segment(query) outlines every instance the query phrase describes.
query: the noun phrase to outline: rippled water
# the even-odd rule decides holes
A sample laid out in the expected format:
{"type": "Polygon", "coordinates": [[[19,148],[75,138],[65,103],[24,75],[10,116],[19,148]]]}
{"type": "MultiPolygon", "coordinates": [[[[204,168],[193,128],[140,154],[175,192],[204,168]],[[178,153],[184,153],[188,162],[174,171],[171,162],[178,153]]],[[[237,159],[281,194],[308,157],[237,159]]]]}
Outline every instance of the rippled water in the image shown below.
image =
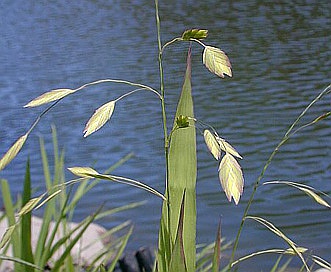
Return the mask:
{"type": "MultiPolygon", "coordinates": [[[[198,242],[212,242],[219,218],[222,218],[222,234],[229,240],[234,239],[244,207],[252,190],[252,186],[269,155],[289,126],[309,102],[330,83],[331,48],[330,41],[330,10],[328,1],[269,3],[262,1],[226,1],[164,1],[160,5],[162,24],[162,35],[164,42],[179,35],[187,28],[197,27],[209,29],[208,44],[221,47],[229,56],[233,64],[234,78],[221,80],[210,74],[201,63],[201,47],[193,45],[193,88],[196,117],[215,126],[221,135],[232,143],[244,157],[242,164],[246,181],[245,193],[239,207],[228,203],[217,181],[217,165],[204,146],[202,136],[198,134],[198,242]]],[[[103,78],[121,78],[158,87],[158,72],[153,1],[61,1],[42,3],[31,1],[2,1],[0,5],[0,149],[2,154],[28,128],[41,109],[22,109],[23,105],[33,98],[50,89],[63,87],[74,88],[91,81],[103,78]]],[[[91,165],[102,171],[130,152],[135,154],[132,159],[116,170],[116,174],[136,178],[162,190],[164,177],[161,122],[159,102],[148,92],[129,97],[118,106],[110,124],[88,139],[82,139],[82,131],[88,118],[99,105],[129,90],[126,86],[104,84],[87,90],[64,101],[44,119],[31,136],[24,150],[0,176],[10,181],[14,196],[21,190],[27,154],[31,159],[34,186],[42,186],[38,136],[44,136],[51,154],[50,122],[57,126],[59,140],[66,153],[66,166],[91,165]]],[[[284,186],[268,185],[259,188],[250,214],[262,216],[276,224],[301,246],[309,247],[317,254],[330,260],[330,234],[331,224],[329,211],[317,205],[300,192],[284,186]]],[[[326,121],[302,131],[281,148],[267,172],[264,180],[288,180],[300,182],[320,189],[330,195],[331,187],[330,139],[330,121],[326,121]]],[[[93,212],[99,206],[115,207],[143,199],[148,201],[143,208],[121,213],[110,221],[104,219],[100,224],[110,227],[131,218],[136,230],[128,246],[131,250],[143,245],[155,245],[157,240],[157,226],[160,213],[160,200],[143,192],[120,185],[104,183],[95,188],[79,205],[76,216],[77,220],[93,212]]],[[[166,74],[167,103],[169,114],[174,112],[185,68],[186,46],[177,44],[167,50],[164,55],[166,74]]],[[[282,241],[253,222],[247,222],[240,243],[239,255],[262,249],[287,246],[282,241]]],[[[246,271],[268,271],[276,260],[276,256],[264,256],[245,262],[246,271]]],[[[307,122],[330,110],[330,96],[316,105],[303,120],[307,122]]]]}

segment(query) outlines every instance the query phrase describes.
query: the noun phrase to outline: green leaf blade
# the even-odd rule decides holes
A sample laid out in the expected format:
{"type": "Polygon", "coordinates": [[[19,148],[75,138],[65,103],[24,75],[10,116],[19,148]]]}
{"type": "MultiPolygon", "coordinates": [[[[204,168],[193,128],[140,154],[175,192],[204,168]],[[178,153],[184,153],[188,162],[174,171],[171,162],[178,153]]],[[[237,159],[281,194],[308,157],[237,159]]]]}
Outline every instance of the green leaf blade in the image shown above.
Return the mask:
{"type": "Polygon", "coordinates": [[[187,272],[186,258],[185,255],[183,239],[183,224],[184,216],[185,196],[185,190],[182,198],[180,214],[178,225],[176,237],[173,249],[171,256],[170,265],[170,267],[169,271],[180,271],[187,272]]]}
{"type": "Polygon", "coordinates": [[[218,226],[216,239],[215,242],[213,257],[212,264],[212,272],[219,272],[220,270],[221,249],[221,222],[219,222],[218,226]]]}
{"type": "MultiPolygon", "coordinates": [[[[163,205],[159,241],[158,266],[159,272],[175,272],[170,270],[169,261],[173,252],[180,214],[182,197],[185,190],[185,196],[183,226],[183,237],[184,253],[187,263],[187,271],[195,271],[196,247],[196,198],[195,191],[197,170],[196,147],[196,135],[195,124],[192,118],[194,118],[191,79],[191,53],[189,49],[187,60],[187,66],[184,81],[175,116],[173,128],[177,127],[176,120],[180,115],[189,117],[189,127],[184,128],[174,129],[171,137],[168,158],[168,183],[169,189],[166,196],[171,205],[167,205],[165,201],[163,205]]],[[[179,259],[177,263],[181,263],[179,259]]]]}
{"type": "MultiPolygon", "coordinates": [[[[21,259],[29,263],[34,263],[34,260],[32,248],[32,241],[31,218],[31,212],[27,212],[23,215],[18,216],[22,216],[21,221],[21,246],[22,244],[21,253],[21,259]]],[[[31,183],[30,164],[29,160],[27,161],[25,179],[24,184],[22,200],[22,206],[23,206],[27,203],[28,203],[31,197],[31,183]]],[[[27,272],[33,272],[35,271],[32,267],[28,266],[26,267],[21,267],[27,272]]]]}

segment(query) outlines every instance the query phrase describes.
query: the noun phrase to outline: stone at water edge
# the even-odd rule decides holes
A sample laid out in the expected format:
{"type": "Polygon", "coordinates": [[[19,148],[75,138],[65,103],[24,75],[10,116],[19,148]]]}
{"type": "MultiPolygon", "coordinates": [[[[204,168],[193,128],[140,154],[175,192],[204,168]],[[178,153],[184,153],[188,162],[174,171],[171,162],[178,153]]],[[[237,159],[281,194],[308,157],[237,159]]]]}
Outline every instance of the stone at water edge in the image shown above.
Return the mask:
{"type": "MultiPolygon", "coordinates": [[[[111,237],[104,237],[107,230],[101,226],[95,223],[91,223],[87,228],[83,235],[71,250],[71,255],[73,258],[74,263],[78,266],[86,266],[90,265],[93,260],[104,252],[106,248],[106,245],[110,243],[111,237]]],[[[32,215],[31,224],[32,231],[31,235],[32,245],[32,250],[35,251],[37,244],[42,225],[42,219],[32,215]]],[[[14,264],[12,261],[8,261],[4,260],[0,267],[0,272],[5,271],[14,271],[14,264]]],[[[0,237],[2,237],[8,227],[8,223],[6,218],[3,218],[0,222],[0,237]]],[[[64,236],[63,229],[62,227],[59,227],[54,240],[54,244],[62,237],[64,236]]],[[[53,259],[56,260],[61,256],[65,249],[62,245],[55,253],[53,259]]],[[[66,227],[67,227],[68,231],[77,227],[78,223],[69,222],[66,227]]],[[[12,247],[10,246],[7,251],[6,256],[12,257],[12,247]]],[[[51,222],[50,226],[49,233],[51,233],[55,226],[55,222],[51,222]]],[[[95,265],[99,265],[104,262],[102,259],[95,263],[95,265]]],[[[52,259],[48,265],[52,268],[52,259]]],[[[0,213],[0,218],[4,215],[1,211],[0,213]]],[[[4,254],[2,249],[0,249],[0,254],[4,254]]]]}

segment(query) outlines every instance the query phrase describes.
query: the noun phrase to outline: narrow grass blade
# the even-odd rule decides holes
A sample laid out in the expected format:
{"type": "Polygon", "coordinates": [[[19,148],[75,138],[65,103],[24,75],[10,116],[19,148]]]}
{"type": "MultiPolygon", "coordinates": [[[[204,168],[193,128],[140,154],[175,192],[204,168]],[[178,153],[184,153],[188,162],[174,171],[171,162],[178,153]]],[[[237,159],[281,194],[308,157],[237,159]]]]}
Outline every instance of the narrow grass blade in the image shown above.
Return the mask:
{"type": "MultiPolygon", "coordinates": [[[[29,263],[34,263],[34,257],[33,257],[31,241],[32,241],[31,237],[31,213],[30,211],[20,215],[22,216],[21,221],[21,259],[26,262],[29,263]]],[[[31,182],[30,167],[30,163],[28,159],[26,166],[26,171],[23,191],[22,200],[22,205],[24,208],[25,204],[26,204],[30,202],[31,194],[31,182]]],[[[29,272],[33,272],[34,268],[30,266],[26,266],[24,270],[24,271],[29,272]]]]}
{"type": "Polygon", "coordinates": [[[61,99],[70,94],[74,93],[77,90],[67,89],[54,89],[56,90],[52,90],[41,95],[34,99],[24,106],[25,107],[34,107],[39,106],[44,104],[49,103],[53,101],[61,99]]]}
{"type": "Polygon", "coordinates": [[[42,267],[47,263],[51,245],[53,244],[55,233],[58,228],[57,224],[50,233],[50,227],[54,219],[57,222],[65,222],[63,208],[69,200],[69,196],[67,196],[65,186],[61,186],[64,182],[63,171],[64,153],[59,151],[57,140],[56,130],[54,126],[52,126],[53,149],[54,155],[54,176],[52,180],[51,176],[49,162],[43,141],[40,139],[40,145],[45,179],[46,183],[47,191],[43,196],[44,198],[35,209],[37,209],[44,205],[44,211],[42,223],[35,253],[35,262],[42,267]]]}
{"type": "Polygon", "coordinates": [[[205,48],[203,54],[203,62],[208,70],[213,73],[220,77],[224,78],[224,75],[229,75],[227,76],[232,77],[231,64],[229,59],[225,53],[221,50],[218,48],[210,46],[205,46],[205,48]]]}
{"type": "Polygon", "coordinates": [[[196,271],[203,272],[211,271],[212,267],[213,257],[215,245],[215,242],[212,243],[208,245],[197,245],[197,249],[200,249],[198,248],[203,247],[203,249],[199,252],[197,254],[196,271]]]}
{"type": "Polygon", "coordinates": [[[173,246],[172,238],[170,233],[169,230],[169,213],[165,204],[164,202],[163,205],[162,214],[161,216],[159,232],[158,244],[157,261],[157,267],[156,271],[159,272],[165,272],[169,271],[169,260],[171,259],[171,255],[173,246]]]}
{"type": "Polygon", "coordinates": [[[0,171],[4,169],[16,156],[19,152],[23,146],[28,136],[28,133],[20,137],[10,148],[4,155],[0,160],[0,171]]]}
{"type": "Polygon", "coordinates": [[[184,215],[185,199],[185,191],[184,191],[181,204],[180,214],[175,242],[171,256],[170,264],[170,268],[169,271],[180,271],[184,272],[188,271],[187,269],[185,253],[184,249],[183,232],[184,215]]]}
{"type": "Polygon", "coordinates": [[[108,210],[104,212],[101,212],[96,216],[96,220],[98,220],[106,216],[109,216],[116,213],[128,210],[128,209],[132,209],[143,206],[143,205],[147,203],[147,201],[138,201],[140,202],[136,202],[128,204],[115,208],[108,210]]]}
{"type": "Polygon", "coordinates": [[[64,211],[65,214],[70,213],[71,210],[72,212],[77,204],[86,193],[96,185],[100,182],[97,180],[96,180],[93,182],[88,179],[84,179],[83,181],[79,183],[79,185],[75,191],[73,196],[70,202],[67,206],[64,211]]]}
{"type": "MultiPolygon", "coordinates": [[[[290,263],[292,259],[293,258],[289,258],[279,269],[278,267],[282,258],[283,255],[280,255],[270,272],[286,272],[290,263]]],[[[298,271],[299,272],[302,270],[298,271]]]]}
{"type": "Polygon", "coordinates": [[[220,268],[221,249],[221,222],[219,222],[218,226],[216,239],[215,242],[213,258],[212,265],[212,272],[219,272],[220,268]]]}
{"type": "MultiPolygon", "coordinates": [[[[55,200],[44,202],[43,200],[36,208],[38,208],[42,205],[47,204],[44,208],[43,219],[42,225],[39,234],[34,256],[36,264],[41,265],[39,266],[43,266],[46,264],[42,260],[47,251],[46,244],[47,238],[49,234],[49,227],[51,222],[54,218],[57,212],[55,200]]],[[[40,149],[42,161],[44,178],[47,190],[52,190],[53,186],[54,186],[53,181],[51,175],[49,161],[44,142],[41,137],[39,141],[40,145],[40,149]]],[[[58,154],[58,150],[54,150],[54,155],[58,154]]],[[[53,131],[53,141],[57,139],[54,138],[54,128],[53,131]]],[[[54,180],[54,183],[57,183],[59,181],[54,180]]],[[[55,162],[58,158],[53,158],[55,162]]],[[[47,194],[45,193],[42,197],[43,197],[47,194]]]]}
{"type": "MultiPolygon", "coordinates": [[[[15,211],[17,207],[14,206],[11,196],[11,194],[7,180],[1,180],[2,190],[3,203],[5,208],[5,212],[8,222],[9,226],[1,240],[0,244],[0,248],[4,247],[10,243],[12,247],[12,251],[13,257],[17,258],[21,258],[21,248],[22,248],[19,229],[19,219],[17,222],[15,215],[15,211]]],[[[14,265],[14,270],[17,271],[20,269],[20,265],[16,262],[14,265]]]]}
{"type": "Polygon", "coordinates": [[[276,262],[270,271],[271,272],[276,272],[278,268],[280,262],[282,258],[282,255],[280,255],[277,260],[276,262]]]}
{"type": "Polygon", "coordinates": [[[53,185],[51,176],[49,163],[47,153],[45,148],[45,144],[43,138],[40,138],[39,141],[40,150],[42,161],[43,171],[46,187],[49,191],[53,185]]]}
{"type": "Polygon", "coordinates": [[[6,180],[1,180],[2,198],[3,203],[5,208],[5,212],[8,222],[9,226],[1,240],[0,244],[0,248],[2,248],[9,242],[11,242],[13,247],[13,253],[15,257],[19,257],[20,255],[20,245],[21,243],[18,232],[16,230],[17,224],[15,216],[15,209],[11,196],[11,194],[8,183],[6,180]]]}
{"type": "Polygon", "coordinates": [[[122,255],[127,244],[128,240],[130,237],[133,231],[133,227],[131,227],[128,232],[123,239],[121,245],[110,266],[108,269],[108,271],[113,271],[115,268],[117,262],[122,255]]]}
{"type": "Polygon", "coordinates": [[[71,250],[82,236],[85,231],[90,224],[94,221],[95,217],[98,212],[92,216],[89,217],[85,220],[79,225],[68,233],[67,235],[62,238],[56,243],[52,249],[50,256],[51,256],[56,252],[59,247],[65,244],[66,246],[64,251],[61,255],[59,259],[56,260],[52,269],[56,271],[62,266],[64,261],[69,255],[71,250]],[[81,228],[75,237],[71,237],[72,235],[80,226],[81,228]]]}
{"type": "MultiPolygon", "coordinates": [[[[98,272],[107,272],[105,267],[102,263],[98,268],[98,272]]],[[[111,271],[111,270],[110,269],[110,271],[111,271]]]]}
{"type": "MultiPolygon", "coordinates": [[[[32,263],[27,262],[19,258],[6,256],[0,254],[0,259],[3,260],[11,261],[15,263],[17,263],[23,265],[27,268],[28,267],[36,269],[39,271],[44,271],[44,268],[42,268],[32,263]]],[[[29,270],[25,270],[23,271],[27,271],[29,270]]]]}
{"type": "Polygon", "coordinates": [[[302,254],[302,252],[305,252],[301,249],[307,250],[306,249],[298,247],[298,246],[274,225],[268,221],[260,217],[252,216],[246,216],[246,219],[250,219],[254,220],[259,223],[263,225],[267,228],[272,232],[284,240],[291,248],[294,252],[301,260],[307,271],[311,271],[310,270],[302,254]]]}
{"type": "Polygon", "coordinates": [[[84,133],[84,137],[86,137],[100,129],[111,117],[114,111],[115,107],[115,101],[111,101],[107,103],[98,108],[89,120],[83,132],[84,133]]]}
{"type": "MultiPolygon", "coordinates": [[[[70,195],[67,195],[64,202],[62,203],[50,201],[46,206],[46,212],[50,206],[52,210],[55,205],[59,205],[63,208],[59,211],[57,210],[55,214],[52,215],[52,217],[48,217],[48,214],[44,215],[44,220],[42,227],[42,234],[46,236],[39,237],[42,238],[38,240],[38,245],[37,249],[41,250],[39,265],[44,266],[47,264],[55,251],[54,248],[61,246],[61,242],[57,241],[55,244],[55,239],[57,234],[61,227],[62,227],[61,231],[68,235],[67,237],[62,237],[62,243],[67,241],[71,234],[67,233],[67,224],[66,215],[64,211],[69,201],[70,195]],[[55,225],[51,224],[55,221],[55,225]]],[[[87,219],[81,223],[82,225],[87,219]]],[[[78,225],[77,228],[78,229],[81,225],[78,225]]],[[[77,230],[76,229],[72,231],[72,233],[77,230]]],[[[67,256],[69,259],[70,257],[68,254],[67,256]]]]}
{"type": "MultiPolygon", "coordinates": [[[[54,126],[52,126],[52,134],[54,158],[54,169],[53,188],[57,185],[63,185],[65,181],[64,172],[64,150],[60,150],[58,146],[57,134],[56,130],[54,126]]],[[[63,190],[62,198],[61,202],[65,201],[66,195],[65,196],[65,191],[63,190]]]]}

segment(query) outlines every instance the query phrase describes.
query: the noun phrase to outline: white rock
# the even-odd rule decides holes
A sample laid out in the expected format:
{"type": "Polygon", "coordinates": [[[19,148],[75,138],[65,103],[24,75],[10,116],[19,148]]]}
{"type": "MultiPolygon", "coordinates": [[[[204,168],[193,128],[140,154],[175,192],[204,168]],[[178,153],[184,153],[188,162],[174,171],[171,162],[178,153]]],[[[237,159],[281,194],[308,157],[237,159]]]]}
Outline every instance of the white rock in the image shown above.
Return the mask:
{"type": "MultiPolygon", "coordinates": [[[[71,255],[73,258],[75,264],[82,266],[89,265],[95,258],[101,254],[106,251],[106,246],[110,241],[109,237],[105,237],[107,230],[98,224],[93,223],[88,226],[83,235],[71,250],[71,255]]],[[[31,225],[32,232],[31,236],[32,244],[32,250],[35,251],[42,225],[42,219],[36,216],[32,216],[31,225]]],[[[4,260],[0,267],[0,271],[13,271],[14,265],[15,264],[11,261],[4,260]]],[[[6,218],[0,221],[0,237],[2,237],[8,227],[8,223],[6,218]]],[[[58,240],[64,236],[64,226],[60,226],[53,243],[54,245],[58,240]]],[[[64,252],[65,248],[63,245],[55,253],[52,259],[55,260],[64,252]]],[[[13,255],[11,245],[5,254],[1,248],[0,250],[0,254],[12,257],[13,255]]],[[[69,222],[66,227],[68,232],[74,228],[78,225],[77,223],[69,222]]],[[[49,235],[55,227],[55,222],[51,222],[49,230],[49,235]]],[[[103,261],[101,260],[95,264],[98,265],[103,261]]],[[[52,267],[52,261],[48,264],[52,267]]],[[[0,211],[0,218],[3,214],[0,211]]],[[[75,236],[76,231],[73,237],[75,236]]]]}

